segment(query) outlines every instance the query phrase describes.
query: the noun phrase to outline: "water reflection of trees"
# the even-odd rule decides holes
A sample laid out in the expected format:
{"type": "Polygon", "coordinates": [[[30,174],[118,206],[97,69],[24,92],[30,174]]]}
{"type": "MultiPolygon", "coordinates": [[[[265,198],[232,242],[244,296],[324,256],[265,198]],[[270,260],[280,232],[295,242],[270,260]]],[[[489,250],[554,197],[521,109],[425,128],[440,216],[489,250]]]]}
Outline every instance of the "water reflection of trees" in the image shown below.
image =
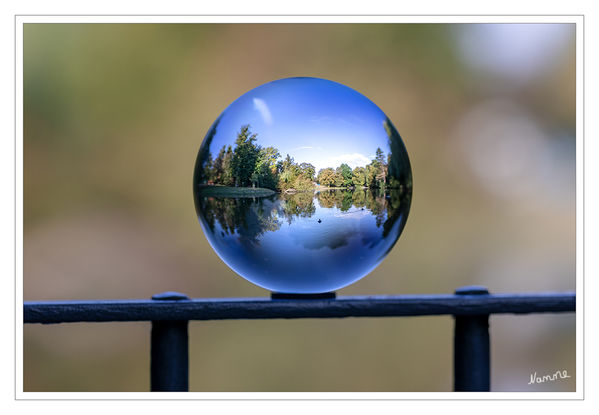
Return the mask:
{"type": "Polygon", "coordinates": [[[258,199],[246,198],[225,198],[199,197],[196,201],[197,206],[205,224],[209,227],[211,232],[215,233],[216,229],[215,226],[217,222],[220,226],[220,230],[221,236],[232,235],[237,233],[243,241],[251,243],[258,243],[260,236],[269,231],[277,231],[280,227],[280,222],[276,211],[273,207],[273,203],[272,198],[262,198],[258,199]]]}
{"type": "Polygon", "coordinates": [[[322,208],[331,209],[335,208],[342,212],[347,212],[353,209],[364,210],[374,216],[377,228],[382,228],[382,238],[387,237],[398,220],[407,213],[410,203],[405,192],[399,190],[369,189],[357,189],[352,191],[334,190],[322,191],[315,194],[311,192],[292,194],[279,194],[271,197],[261,198],[231,198],[197,197],[196,204],[204,222],[213,234],[218,231],[215,224],[219,223],[221,236],[237,234],[243,242],[258,244],[261,236],[265,233],[279,230],[283,220],[290,225],[298,218],[311,218],[316,212],[315,199],[322,208]]]}
{"type": "Polygon", "coordinates": [[[315,213],[316,209],[314,202],[314,195],[310,192],[300,192],[302,193],[290,194],[280,194],[281,203],[279,212],[280,216],[284,217],[288,224],[291,224],[295,217],[310,218],[315,213]]]}
{"type": "Polygon", "coordinates": [[[392,229],[394,224],[403,216],[407,215],[410,205],[410,201],[411,193],[403,191],[403,189],[393,189],[385,191],[385,189],[356,189],[352,191],[332,190],[319,192],[315,196],[321,207],[328,208],[336,208],[343,212],[349,211],[352,207],[357,209],[366,210],[376,218],[376,227],[383,227],[383,237],[386,237],[392,229]]]}
{"type": "Polygon", "coordinates": [[[385,203],[385,193],[395,192],[393,190],[385,192],[384,189],[356,189],[354,190],[334,190],[322,191],[316,194],[316,198],[321,206],[327,208],[337,208],[342,211],[347,211],[353,206],[357,208],[366,208],[372,212],[378,212],[385,203]]]}

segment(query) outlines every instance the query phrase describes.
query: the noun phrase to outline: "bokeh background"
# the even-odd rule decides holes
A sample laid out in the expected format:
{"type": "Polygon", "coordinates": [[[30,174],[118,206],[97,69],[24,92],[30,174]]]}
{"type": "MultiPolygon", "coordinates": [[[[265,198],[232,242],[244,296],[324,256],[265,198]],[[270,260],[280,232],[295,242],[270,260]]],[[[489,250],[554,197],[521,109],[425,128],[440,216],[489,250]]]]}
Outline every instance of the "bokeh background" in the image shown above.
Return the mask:
{"type": "MultiPolygon", "coordinates": [[[[575,26],[569,24],[26,24],[24,30],[24,300],[146,298],[169,289],[197,297],[266,296],[270,294],[234,274],[211,249],[197,221],[192,196],[192,172],[199,145],[212,122],[235,98],[266,81],[293,76],[315,76],[343,83],[366,95],[388,115],[404,139],[413,165],[414,189],[410,218],[397,245],[377,270],[337,295],[451,293],[460,285],[481,284],[494,293],[575,290],[575,26]]],[[[194,391],[450,391],[452,387],[452,317],[445,317],[190,322],[190,389],[194,391]]],[[[26,325],[24,329],[24,391],[143,391],[149,388],[149,323],[26,325]]],[[[572,313],[524,316],[491,316],[493,391],[575,391],[575,317],[572,313]],[[565,369],[573,378],[540,385],[528,385],[531,373],[546,374],[565,369]]]]}

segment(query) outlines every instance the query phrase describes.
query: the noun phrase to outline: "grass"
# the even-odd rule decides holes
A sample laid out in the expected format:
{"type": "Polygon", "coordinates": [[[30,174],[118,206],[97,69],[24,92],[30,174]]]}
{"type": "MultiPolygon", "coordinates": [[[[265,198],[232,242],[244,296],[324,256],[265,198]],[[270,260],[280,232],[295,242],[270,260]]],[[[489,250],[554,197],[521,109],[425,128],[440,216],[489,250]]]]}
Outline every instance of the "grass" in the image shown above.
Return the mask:
{"type": "Polygon", "coordinates": [[[199,191],[199,195],[206,197],[234,197],[238,198],[249,197],[264,197],[273,195],[276,192],[270,189],[263,188],[241,187],[232,187],[215,185],[213,186],[200,186],[199,191]]]}

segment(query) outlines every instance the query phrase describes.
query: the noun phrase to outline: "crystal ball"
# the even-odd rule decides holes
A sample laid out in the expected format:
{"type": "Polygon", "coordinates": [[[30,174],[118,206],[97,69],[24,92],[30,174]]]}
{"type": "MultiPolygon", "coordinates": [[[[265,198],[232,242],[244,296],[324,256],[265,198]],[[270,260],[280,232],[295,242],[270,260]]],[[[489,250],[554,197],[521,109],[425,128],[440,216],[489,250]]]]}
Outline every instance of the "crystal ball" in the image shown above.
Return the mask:
{"type": "Polygon", "coordinates": [[[231,269],[250,282],[276,293],[309,294],[332,292],[353,283],[371,272],[388,254],[400,236],[408,217],[412,191],[412,176],[409,158],[399,133],[384,112],[365,96],[342,84],[318,78],[299,77],[277,80],[260,86],[242,95],[224,110],[209,129],[200,147],[195,166],[193,184],[194,200],[199,221],[212,248],[231,269]]]}

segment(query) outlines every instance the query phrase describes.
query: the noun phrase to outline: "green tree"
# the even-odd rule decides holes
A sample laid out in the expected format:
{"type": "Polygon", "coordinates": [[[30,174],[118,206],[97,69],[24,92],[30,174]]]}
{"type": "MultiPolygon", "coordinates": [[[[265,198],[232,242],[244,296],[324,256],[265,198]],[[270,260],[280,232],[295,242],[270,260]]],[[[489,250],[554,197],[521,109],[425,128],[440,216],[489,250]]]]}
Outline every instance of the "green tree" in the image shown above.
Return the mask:
{"type": "Polygon", "coordinates": [[[375,153],[375,160],[380,164],[384,164],[385,162],[385,158],[384,153],[380,147],[377,147],[377,149],[375,153]]]}
{"type": "Polygon", "coordinates": [[[344,179],[343,175],[339,172],[337,170],[334,174],[334,183],[335,187],[343,187],[344,185],[344,179]]]}
{"type": "Polygon", "coordinates": [[[278,188],[283,191],[284,191],[292,188],[295,177],[292,172],[291,170],[282,170],[280,174],[279,173],[278,188]]]}
{"type": "Polygon", "coordinates": [[[235,181],[233,174],[232,164],[234,155],[233,148],[229,145],[224,155],[222,164],[222,168],[223,172],[221,177],[220,184],[227,186],[233,186],[235,181]]]}
{"type": "Polygon", "coordinates": [[[353,184],[352,179],[352,169],[347,164],[343,163],[336,169],[336,173],[337,173],[342,176],[342,179],[340,183],[341,184],[337,184],[338,187],[345,186],[350,186],[353,184]]]}
{"type": "Polygon", "coordinates": [[[213,179],[214,183],[218,184],[222,184],[223,180],[223,165],[224,159],[226,152],[226,145],[223,145],[218,154],[212,165],[213,173],[212,171],[213,179]]]}
{"type": "Polygon", "coordinates": [[[235,143],[236,145],[231,164],[232,172],[236,186],[249,186],[251,183],[251,179],[255,169],[260,149],[255,143],[257,134],[252,134],[250,130],[250,125],[244,125],[239,132],[235,143]]]}
{"type": "Polygon", "coordinates": [[[295,173],[295,163],[293,158],[288,154],[287,154],[285,159],[282,161],[281,166],[281,172],[287,171],[291,173],[295,173]]]}
{"type": "Polygon", "coordinates": [[[260,154],[259,158],[266,164],[271,171],[276,172],[277,160],[281,157],[279,151],[275,147],[269,146],[260,150],[260,154]]]}
{"type": "Polygon", "coordinates": [[[412,179],[410,163],[403,143],[400,136],[397,131],[393,126],[390,120],[387,118],[384,123],[384,126],[387,133],[390,152],[389,152],[387,161],[388,169],[387,182],[389,187],[406,190],[412,188],[412,179]]]}
{"type": "Polygon", "coordinates": [[[375,154],[375,159],[368,165],[366,167],[366,172],[367,186],[371,188],[384,188],[386,185],[388,173],[388,165],[383,151],[378,147],[375,154]]]}
{"type": "Polygon", "coordinates": [[[214,173],[213,164],[214,162],[212,158],[212,154],[208,152],[208,156],[204,164],[204,169],[205,171],[204,175],[206,182],[210,182],[214,183],[214,173]]]}
{"type": "Polygon", "coordinates": [[[375,154],[375,160],[377,164],[377,169],[376,178],[378,187],[385,187],[386,183],[388,166],[386,162],[386,158],[383,151],[378,147],[375,154]]]}
{"type": "Polygon", "coordinates": [[[337,206],[341,211],[345,212],[349,210],[351,208],[353,200],[352,199],[352,191],[342,191],[338,192],[340,193],[344,196],[343,197],[340,202],[337,206]]]}
{"type": "Polygon", "coordinates": [[[277,149],[273,147],[269,147],[265,148],[259,148],[259,152],[254,171],[251,177],[251,182],[254,187],[263,187],[272,189],[276,189],[278,180],[276,167],[278,159],[280,155],[277,149]]]}
{"type": "Polygon", "coordinates": [[[220,121],[220,116],[211,127],[200,148],[194,171],[194,183],[198,183],[206,184],[210,179],[212,171],[211,167],[212,161],[212,155],[210,151],[211,144],[216,134],[218,125],[220,121]]]}
{"type": "Polygon", "coordinates": [[[279,172],[279,176],[278,185],[279,189],[283,191],[293,188],[293,185],[297,176],[296,166],[293,158],[288,154],[287,154],[285,159],[278,165],[279,172]]]}
{"type": "Polygon", "coordinates": [[[299,165],[300,173],[303,176],[311,181],[314,181],[315,169],[315,168],[312,164],[304,162],[299,165]]]}
{"type": "Polygon", "coordinates": [[[376,171],[377,169],[373,162],[366,166],[365,168],[366,186],[373,188],[377,187],[376,178],[376,171]]]}

